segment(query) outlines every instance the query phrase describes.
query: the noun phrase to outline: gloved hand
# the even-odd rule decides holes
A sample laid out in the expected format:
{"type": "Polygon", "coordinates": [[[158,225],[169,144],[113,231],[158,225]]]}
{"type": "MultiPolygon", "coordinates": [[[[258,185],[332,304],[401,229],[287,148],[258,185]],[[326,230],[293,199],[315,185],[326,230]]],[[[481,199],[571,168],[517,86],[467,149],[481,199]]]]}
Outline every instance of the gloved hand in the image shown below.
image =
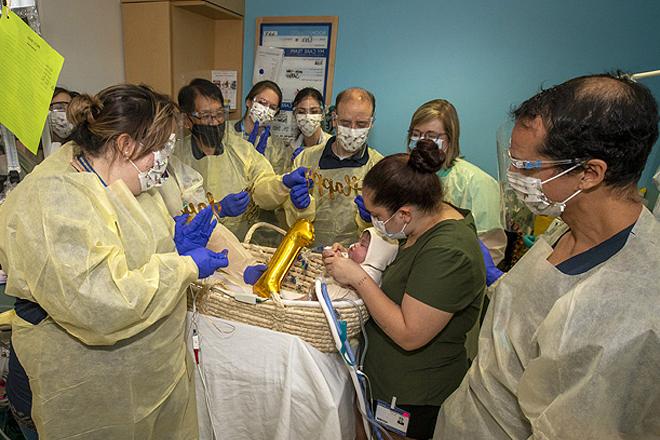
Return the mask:
{"type": "Polygon", "coordinates": [[[243,278],[245,283],[250,285],[254,285],[266,270],[267,266],[263,264],[255,264],[257,265],[247,266],[244,271],[243,278]]]}
{"type": "Polygon", "coordinates": [[[270,126],[266,126],[262,133],[261,133],[258,144],[256,145],[256,149],[260,154],[265,155],[265,151],[267,146],[268,139],[270,135],[270,126]]]}
{"type": "Polygon", "coordinates": [[[220,217],[235,217],[244,213],[248,207],[250,200],[250,194],[246,191],[241,191],[243,192],[229,194],[220,201],[221,208],[220,213],[220,217]]]}
{"type": "Polygon", "coordinates": [[[491,285],[505,273],[496,267],[488,249],[484,243],[480,239],[479,241],[486,270],[486,282],[487,286],[491,285]]]}
{"type": "Polygon", "coordinates": [[[309,180],[311,183],[311,179],[308,179],[306,175],[309,169],[305,167],[299,167],[290,173],[286,174],[282,177],[282,181],[285,186],[290,189],[297,185],[303,185],[307,186],[309,180]]]}
{"type": "Polygon", "coordinates": [[[249,135],[247,141],[254,145],[255,145],[255,142],[258,135],[259,129],[259,122],[257,121],[255,122],[254,123],[253,128],[249,135]]]}
{"type": "Polygon", "coordinates": [[[291,161],[293,162],[298,155],[304,150],[304,146],[301,145],[301,146],[295,149],[292,154],[291,161]]]}
{"type": "Polygon", "coordinates": [[[290,191],[290,197],[294,206],[298,209],[304,209],[308,207],[311,202],[311,199],[307,185],[295,185],[290,191]]]}
{"type": "Polygon", "coordinates": [[[354,202],[357,206],[358,208],[359,214],[363,221],[370,223],[371,223],[371,214],[366,208],[364,204],[364,200],[362,195],[359,195],[355,197],[354,202]]]}
{"type": "Polygon", "coordinates": [[[204,247],[200,247],[191,250],[182,255],[190,256],[198,267],[199,279],[201,279],[211,276],[217,269],[229,266],[228,265],[228,250],[226,249],[218,253],[212,251],[204,247]]]}
{"type": "Polygon", "coordinates": [[[181,255],[190,250],[201,247],[205,247],[217,223],[215,219],[211,220],[213,213],[209,205],[197,214],[190,223],[186,223],[189,214],[185,214],[174,217],[175,223],[174,240],[177,251],[181,255]]]}

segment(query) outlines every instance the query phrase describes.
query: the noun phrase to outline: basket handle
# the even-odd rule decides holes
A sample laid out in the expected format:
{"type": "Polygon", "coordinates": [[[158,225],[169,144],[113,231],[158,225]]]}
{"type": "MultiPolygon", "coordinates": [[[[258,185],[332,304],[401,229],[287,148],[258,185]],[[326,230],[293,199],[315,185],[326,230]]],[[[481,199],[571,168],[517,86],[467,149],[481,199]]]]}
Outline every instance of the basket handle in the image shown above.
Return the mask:
{"type": "Polygon", "coordinates": [[[270,229],[275,231],[284,236],[286,235],[286,231],[279,227],[266,222],[257,222],[248,230],[243,241],[244,244],[251,244],[252,237],[256,230],[260,228],[270,229]]]}

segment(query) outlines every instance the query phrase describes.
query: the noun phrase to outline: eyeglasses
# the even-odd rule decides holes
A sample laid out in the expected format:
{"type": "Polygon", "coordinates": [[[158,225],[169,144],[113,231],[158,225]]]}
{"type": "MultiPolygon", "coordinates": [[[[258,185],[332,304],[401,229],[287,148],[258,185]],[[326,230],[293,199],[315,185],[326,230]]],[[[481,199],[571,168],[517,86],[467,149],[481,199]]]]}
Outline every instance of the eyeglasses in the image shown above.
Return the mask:
{"type": "Polygon", "coordinates": [[[335,116],[338,125],[345,128],[350,128],[365,129],[371,127],[372,122],[374,118],[370,118],[367,120],[357,120],[353,121],[349,119],[343,119],[335,116]]]}
{"type": "Polygon", "coordinates": [[[309,109],[299,108],[295,108],[293,111],[295,115],[304,115],[309,114],[316,115],[323,114],[323,109],[320,107],[314,107],[309,109]]]}
{"type": "Polygon", "coordinates": [[[220,110],[213,112],[194,112],[190,113],[191,116],[204,122],[210,123],[214,120],[221,123],[225,121],[226,117],[226,114],[224,110],[220,110]]]}
{"type": "Polygon", "coordinates": [[[409,133],[410,138],[418,140],[425,139],[431,140],[437,143],[440,140],[448,140],[448,135],[445,133],[441,133],[432,131],[422,132],[418,130],[410,130],[409,133]]]}
{"type": "Polygon", "coordinates": [[[512,166],[518,169],[523,169],[528,170],[535,169],[539,169],[544,167],[562,165],[569,165],[584,162],[584,159],[572,159],[550,160],[524,160],[516,159],[511,156],[510,150],[507,150],[507,153],[512,166]]]}
{"type": "Polygon", "coordinates": [[[50,110],[55,111],[66,111],[68,107],[69,103],[70,102],[55,102],[50,104],[50,110]]]}
{"type": "Polygon", "coordinates": [[[268,101],[262,98],[259,98],[252,101],[257,102],[264,106],[265,106],[276,112],[279,111],[279,105],[270,104],[268,101]]]}

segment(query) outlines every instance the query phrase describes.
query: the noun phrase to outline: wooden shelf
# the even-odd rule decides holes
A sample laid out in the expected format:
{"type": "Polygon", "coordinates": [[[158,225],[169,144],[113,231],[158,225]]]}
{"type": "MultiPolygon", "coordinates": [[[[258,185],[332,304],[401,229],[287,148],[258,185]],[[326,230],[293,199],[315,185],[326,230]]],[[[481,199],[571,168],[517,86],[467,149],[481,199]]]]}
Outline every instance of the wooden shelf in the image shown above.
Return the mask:
{"type": "Polygon", "coordinates": [[[244,35],[244,21],[241,15],[220,5],[224,4],[239,10],[244,11],[244,0],[122,0],[123,31],[126,81],[134,83],[145,83],[176,99],[179,89],[196,77],[211,79],[211,70],[237,70],[238,87],[237,92],[237,109],[233,114],[240,115],[242,100],[242,74],[244,35]]]}

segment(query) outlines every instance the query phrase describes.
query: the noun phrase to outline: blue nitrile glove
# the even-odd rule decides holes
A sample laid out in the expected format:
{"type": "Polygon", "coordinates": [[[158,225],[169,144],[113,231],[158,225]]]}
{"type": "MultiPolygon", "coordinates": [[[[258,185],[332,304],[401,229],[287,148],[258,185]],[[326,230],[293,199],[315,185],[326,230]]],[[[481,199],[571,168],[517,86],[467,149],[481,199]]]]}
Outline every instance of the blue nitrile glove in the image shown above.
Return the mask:
{"type": "Polygon", "coordinates": [[[505,273],[496,267],[488,249],[484,243],[480,239],[479,242],[483,258],[486,269],[486,282],[487,286],[491,285],[505,273]]]}
{"type": "Polygon", "coordinates": [[[258,135],[259,127],[259,123],[260,122],[256,121],[253,126],[253,129],[248,136],[248,142],[249,142],[254,145],[257,137],[258,135]]]}
{"type": "Polygon", "coordinates": [[[364,200],[362,195],[359,195],[355,197],[354,202],[357,206],[358,208],[359,214],[362,220],[368,223],[371,223],[371,215],[370,213],[366,208],[364,204],[364,200]]]}
{"type": "Polygon", "coordinates": [[[256,149],[260,154],[264,155],[267,145],[268,140],[270,133],[270,126],[266,126],[261,135],[260,136],[258,144],[256,145],[256,149]]]}
{"type": "Polygon", "coordinates": [[[293,162],[298,155],[304,150],[304,146],[301,145],[301,146],[295,149],[292,154],[291,161],[293,162]]]}
{"type": "Polygon", "coordinates": [[[244,213],[248,207],[250,200],[250,194],[246,191],[241,191],[243,192],[229,194],[220,201],[220,217],[235,217],[244,213]]]}
{"type": "Polygon", "coordinates": [[[285,186],[290,189],[297,185],[303,185],[307,186],[309,180],[306,175],[309,168],[303,167],[299,167],[290,173],[286,174],[282,177],[282,181],[285,186]]]}
{"type": "Polygon", "coordinates": [[[267,267],[265,264],[255,264],[257,265],[247,266],[244,271],[243,278],[245,283],[250,285],[254,285],[262,275],[266,271],[267,267]]]}
{"type": "Polygon", "coordinates": [[[290,197],[294,206],[298,209],[304,209],[308,207],[311,202],[309,191],[309,187],[305,184],[301,184],[299,185],[295,185],[290,191],[290,197]]]}
{"type": "Polygon", "coordinates": [[[181,255],[190,250],[201,247],[205,247],[217,223],[215,219],[211,220],[213,215],[210,205],[197,214],[190,223],[186,223],[189,214],[185,214],[174,217],[175,223],[174,241],[177,251],[181,255]]]}
{"type": "Polygon", "coordinates": [[[198,267],[199,279],[207,278],[214,273],[217,269],[227,267],[228,265],[228,250],[226,249],[218,253],[212,251],[204,247],[198,247],[187,252],[183,255],[190,256],[198,267]]]}

